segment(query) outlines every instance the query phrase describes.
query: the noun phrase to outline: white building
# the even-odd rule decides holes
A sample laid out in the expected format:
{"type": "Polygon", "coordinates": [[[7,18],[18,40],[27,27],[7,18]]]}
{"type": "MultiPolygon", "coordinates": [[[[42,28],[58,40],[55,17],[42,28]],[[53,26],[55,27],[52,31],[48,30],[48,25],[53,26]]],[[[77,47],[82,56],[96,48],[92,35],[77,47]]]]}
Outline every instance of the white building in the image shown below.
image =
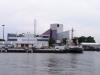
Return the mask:
{"type": "Polygon", "coordinates": [[[51,28],[47,30],[47,31],[40,35],[38,37],[33,35],[33,34],[28,33],[24,34],[26,33],[20,34],[8,34],[7,40],[12,43],[15,47],[33,47],[34,46],[38,48],[44,47],[48,47],[48,41],[51,36],[52,36],[52,38],[56,41],[62,42],[60,41],[64,38],[70,39],[70,32],[68,31],[63,31],[63,24],[51,24],[50,27],[51,28]],[[51,33],[52,31],[52,35],[50,35],[51,33]]]}
{"type": "Polygon", "coordinates": [[[40,48],[43,47],[47,47],[48,45],[48,38],[44,38],[39,36],[38,37],[34,37],[34,35],[29,33],[25,34],[20,34],[20,37],[19,34],[15,34],[11,35],[13,34],[8,34],[8,41],[9,41],[16,47],[20,48],[21,46],[21,48],[24,47],[31,47],[29,48],[34,47],[40,48]],[[13,37],[13,35],[14,35],[14,36],[13,37]],[[16,38],[16,39],[15,40],[15,38],[16,38]]]}
{"type": "Polygon", "coordinates": [[[100,49],[100,43],[81,43],[81,45],[87,47],[85,46],[90,47],[94,47],[95,49],[98,48],[100,49]]]}
{"type": "Polygon", "coordinates": [[[56,41],[57,44],[58,42],[61,43],[62,39],[67,38],[69,41],[71,37],[71,32],[69,31],[63,31],[63,24],[59,24],[55,23],[56,24],[52,24],[50,25],[50,29],[49,29],[41,35],[44,36],[48,36],[49,39],[51,35],[51,37],[56,41]]]}

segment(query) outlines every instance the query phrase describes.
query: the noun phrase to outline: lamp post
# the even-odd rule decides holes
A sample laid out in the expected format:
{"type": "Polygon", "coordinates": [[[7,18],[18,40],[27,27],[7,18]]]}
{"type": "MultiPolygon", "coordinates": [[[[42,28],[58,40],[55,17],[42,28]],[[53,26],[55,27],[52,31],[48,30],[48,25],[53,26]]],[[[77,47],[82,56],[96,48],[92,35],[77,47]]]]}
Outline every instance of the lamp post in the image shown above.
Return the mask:
{"type": "Polygon", "coordinates": [[[3,41],[5,37],[4,36],[4,32],[5,30],[4,29],[5,25],[2,25],[3,29],[3,41]]]}

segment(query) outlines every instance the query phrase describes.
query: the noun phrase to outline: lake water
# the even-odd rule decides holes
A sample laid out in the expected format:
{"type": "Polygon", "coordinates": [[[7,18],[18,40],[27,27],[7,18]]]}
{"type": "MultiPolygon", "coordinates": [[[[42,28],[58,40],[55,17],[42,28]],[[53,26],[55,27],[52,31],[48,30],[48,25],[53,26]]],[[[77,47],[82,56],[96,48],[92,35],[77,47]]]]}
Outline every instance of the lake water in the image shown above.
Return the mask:
{"type": "Polygon", "coordinates": [[[0,56],[0,75],[100,75],[100,52],[85,52],[82,54],[69,54],[71,53],[63,54],[40,54],[42,53],[34,54],[36,53],[31,54],[25,53],[1,53],[0,56]]]}

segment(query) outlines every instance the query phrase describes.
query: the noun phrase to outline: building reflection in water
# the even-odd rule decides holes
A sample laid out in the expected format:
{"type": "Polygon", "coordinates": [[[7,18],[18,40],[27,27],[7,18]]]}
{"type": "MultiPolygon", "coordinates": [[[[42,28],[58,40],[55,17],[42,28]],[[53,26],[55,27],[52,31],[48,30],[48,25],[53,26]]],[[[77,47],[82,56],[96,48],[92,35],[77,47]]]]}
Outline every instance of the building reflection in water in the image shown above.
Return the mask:
{"type": "Polygon", "coordinates": [[[48,69],[48,75],[59,75],[64,74],[65,70],[64,69],[65,65],[64,67],[65,62],[64,64],[65,60],[58,58],[60,57],[51,56],[48,60],[48,65],[47,63],[48,69]]]}
{"type": "Polygon", "coordinates": [[[78,54],[68,54],[67,57],[62,58],[64,57],[60,57],[50,56],[50,58],[48,58],[47,62],[48,60],[47,68],[48,66],[48,75],[84,75],[88,74],[89,75],[94,74],[94,72],[92,68],[93,67],[95,66],[91,65],[92,64],[94,63],[85,59],[87,58],[84,59],[86,60],[82,59],[82,57],[78,54]]]}

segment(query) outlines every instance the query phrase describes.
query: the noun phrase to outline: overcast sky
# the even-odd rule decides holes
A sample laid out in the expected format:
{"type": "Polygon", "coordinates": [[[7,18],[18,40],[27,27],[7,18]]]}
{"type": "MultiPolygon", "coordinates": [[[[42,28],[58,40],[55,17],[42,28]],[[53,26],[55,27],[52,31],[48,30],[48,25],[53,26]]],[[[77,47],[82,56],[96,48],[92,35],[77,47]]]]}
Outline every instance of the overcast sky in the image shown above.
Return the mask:
{"type": "MultiPolygon", "coordinates": [[[[64,30],[69,30],[73,27],[75,30],[76,36],[82,36],[80,35],[89,36],[94,36],[97,42],[100,42],[100,34],[99,36],[100,30],[100,0],[0,0],[0,22],[1,26],[3,24],[7,25],[5,27],[5,32],[8,33],[14,33],[29,32],[33,33],[34,31],[34,19],[38,20],[37,21],[37,33],[42,33],[49,28],[50,24],[53,23],[60,23],[64,25],[64,30]]],[[[0,36],[2,33],[2,27],[0,27],[0,36]]]]}

